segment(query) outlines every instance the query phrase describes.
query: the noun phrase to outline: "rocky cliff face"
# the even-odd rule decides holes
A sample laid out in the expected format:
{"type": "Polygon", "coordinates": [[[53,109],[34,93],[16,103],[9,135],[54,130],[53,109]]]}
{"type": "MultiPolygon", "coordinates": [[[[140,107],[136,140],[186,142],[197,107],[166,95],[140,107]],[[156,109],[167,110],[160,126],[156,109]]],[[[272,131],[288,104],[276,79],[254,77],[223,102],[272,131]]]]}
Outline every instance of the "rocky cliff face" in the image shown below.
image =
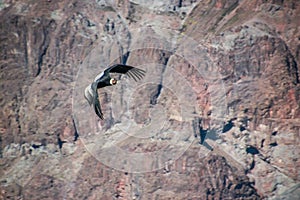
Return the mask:
{"type": "Polygon", "coordinates": [[[120,0],[116,1],[55,1],[11,1],[5,0],[0,2],[1,80],[0,110],[1,156],[1,199],[202,199],[284,199],[299,199],[300,89],[299,63],[300,59],[300,5],[298,1],[225,0],[207,1],[194,0],[188,1],[175,0],[165,1],[120,0]],[[99,121],[83,97],[83,90],[97,74],[110,64],[122,62],[147,70],[145,78],[139,83],[124,76],[115,87],[99,90],[99,96],[105,120],[99,121]]]}

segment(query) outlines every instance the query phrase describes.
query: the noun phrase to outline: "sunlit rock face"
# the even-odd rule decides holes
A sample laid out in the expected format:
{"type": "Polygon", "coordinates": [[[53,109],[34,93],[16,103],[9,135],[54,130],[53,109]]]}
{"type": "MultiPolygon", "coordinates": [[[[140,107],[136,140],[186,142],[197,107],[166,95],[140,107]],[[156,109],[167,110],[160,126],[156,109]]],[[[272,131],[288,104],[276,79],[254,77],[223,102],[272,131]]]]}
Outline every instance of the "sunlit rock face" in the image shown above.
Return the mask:
{"type": "Polygon", "coordinates": [[[277,199],[296,199],[299,194],[300,77],[299,73],[300,51],[300,40],[299,23],[300,3],[296,1],[224,0],[210,1],[202,0],[184,1],[179,0],[161,1],[126,0],[60,1],[55,0],[31,1],[5,1],[0,2],[0,64],[1,68],[0,123],[1,142],[0,199],[43,199],[168,199],[277,199]],[[105,120],[100,121],[83,96],[84,90],[94,77],[108,66],[115,63],[124,63],[146,70],[146,75],[143,80],[137,82],[125,76],[113,75],[118,81],[117,85],[97,90],[105,120]]]}

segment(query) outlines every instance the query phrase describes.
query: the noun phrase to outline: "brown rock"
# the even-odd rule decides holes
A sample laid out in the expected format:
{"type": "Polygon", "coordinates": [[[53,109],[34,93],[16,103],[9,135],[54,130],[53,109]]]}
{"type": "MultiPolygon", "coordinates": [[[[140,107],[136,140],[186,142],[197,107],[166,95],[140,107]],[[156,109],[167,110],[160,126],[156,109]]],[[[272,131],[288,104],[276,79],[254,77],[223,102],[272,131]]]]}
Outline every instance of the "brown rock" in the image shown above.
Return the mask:
{"type": "Polygon", "coordinates": [[[4,0],[0,5],[0,86],[1,90],[0,101],[0,199],[212,199],[242,199],[281,198],[292,199],[299,196],[299,171],[300,83],[299,66],[300,58],[299,31],[300,5],[298,1],[222,0],[212,1],[113,1],[10,1],[4,0]],[[121,79],[120,84],[112,89],[98,90],[105,121],[98,121],[84,99],[82,91],[94,76],[110,64],[124,62],[148,70],[144,82],[133,83],[125,77],[121,79]],[[119,165],[123,158],[107,150],[108,163],[117,162],[116,165],[105,166],[104,158],[99,157],[101,150],[116,144],[124,153],[126,163],[119,165]],[[161,160],[146,156],[136,162],[125,155],[161,152],[169,152],[170,160],[162,156],[161,160]],[[207,150],[192,137],[200,133],[200,129],[206,131],[206,143],[213,147],[213,151],[207,150]],[[120,136],[120,129],[126,129],[126,123],[145,128],[141,134],[133,128],[120,136]],[[136,169],[153,169],[147,172],[131,173],[125,169],[131,165],[136,169]],[[249,145],[258,150],[255,155],[246,151],[249,145]],[[220,139],[214,142],[211,134],[221,134],[220,139]],[[173,152],[182,152],[177,158],[173,152]],[[223,128],[224,124],[230,124],[230,128],[223,128]],[[58,139],[64,142],[61,147],[58,139]]]}

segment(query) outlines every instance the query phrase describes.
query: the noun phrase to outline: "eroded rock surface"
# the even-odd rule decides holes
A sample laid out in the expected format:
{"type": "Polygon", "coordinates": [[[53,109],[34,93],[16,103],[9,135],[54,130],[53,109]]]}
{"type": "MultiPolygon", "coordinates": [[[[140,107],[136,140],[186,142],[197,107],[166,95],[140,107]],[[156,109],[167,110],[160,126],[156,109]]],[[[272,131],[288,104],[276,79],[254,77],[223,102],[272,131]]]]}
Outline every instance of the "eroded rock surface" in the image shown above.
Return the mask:
{"type": "MultiPolygon", "coordinates": [[[[1,138],[0,199],[134,199],[298,199],[300,194],[299,184],[300,154],[300,76],[299,71],[300,53],[300,5],[298,1],[225,0],[207,1],[155,1],[130,0],[106,1],[59,1],[55,0],[31,1],[11,1],[5,0],[0,3],[0,49],[1,62],[0,128],[1,138]],[[94,76],[110,64],[121,62],[147,69],[147,74],[142,83],[134,83],[126,78],[122,78],[119,85],[112,90],[106,89],[100,91],[100,98],[105,120],[99,121],[87,104],[81,92],[94,76]],[[152,157],[145,157],[134,164],[136,168],[145,165],[144,169],[154,169],[141,173],[132,173],[128,170],[105,164],[114,162],[113,158],[106,160],[97,156],[99,146],[108,147],[115,144],[130,153],[154,152],[164,147],[170,151],[171,159],[165,158],[154,163],[152,157]],[[129,136],[117,142],[121,134],[118,128],[128,131],[129,136]],[[172,157],[175,150],[183,150],[179,157],[172,157]],[[135,127],[144,127],[142,132],[136,131],[135,127]],[[199,144],[199,136],[206,140],[199,144]],[[129,128],[125,122],[136,125],[129,128]],[[89,134],[95,131],[102,135],[89,134]],[[149,137],[139,139],[143,134],[149,137]],[[205,145],[209,145],[213,150],[209,150],[205,145]]],[[[125,166],[130,166],[130,160],[126,160],[125,166]]]]}

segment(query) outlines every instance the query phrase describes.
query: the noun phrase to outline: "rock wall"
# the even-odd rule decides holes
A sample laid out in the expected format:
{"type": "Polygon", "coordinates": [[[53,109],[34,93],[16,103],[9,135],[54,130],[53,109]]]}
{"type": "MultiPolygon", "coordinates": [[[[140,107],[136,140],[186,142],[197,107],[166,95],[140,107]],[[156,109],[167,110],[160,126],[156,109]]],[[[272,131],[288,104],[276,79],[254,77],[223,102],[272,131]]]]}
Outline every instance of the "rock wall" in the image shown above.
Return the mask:
{"type": "Polygon", "coordinates": [[[0,119],[1,199],[203,199],[298,199],[300,192],[299,186],[300,84],[299,64],[300,60],[300,2],[291,0],[278,1],[244,0],[189,1],[175,0],[164,1],[120,0],[65,1],[51,0],[35,1],[23,0],[19,1],[5,0],[0,3],[0,59],[1,72],[0,119]],[[94,76],[110,64],[121,62],[144,68],[147,72],[144,82],[132,86],[129,79],[122,78],[118,87],[99,91],[100,101],[106,120],[98,121],[81,94],[94,76]],[[118,143],[119,147],[135,153],[155,152],[163,147],[168,149],[159,161],[146,156],[131,165],[129,158],[126,164],[110,164],[123,157],[107,153],[105,159],[101,156],[102,146],[115,144],[120,137],[117,127],[128,131],[130,136],[118,143]],[[125,166],[137,169],[142,165],[146,172],[136,173],[125,166]],[[126,123],[145,128],[138,132],[133,128],[128,128],[126,123]],[[134,94],[132,102],[127,94],[134,94]],[[91,135],[95,130],[101,134],[91,135]],[[127,115],[128,110],[132,112],[132,116],[127,115]]]}

